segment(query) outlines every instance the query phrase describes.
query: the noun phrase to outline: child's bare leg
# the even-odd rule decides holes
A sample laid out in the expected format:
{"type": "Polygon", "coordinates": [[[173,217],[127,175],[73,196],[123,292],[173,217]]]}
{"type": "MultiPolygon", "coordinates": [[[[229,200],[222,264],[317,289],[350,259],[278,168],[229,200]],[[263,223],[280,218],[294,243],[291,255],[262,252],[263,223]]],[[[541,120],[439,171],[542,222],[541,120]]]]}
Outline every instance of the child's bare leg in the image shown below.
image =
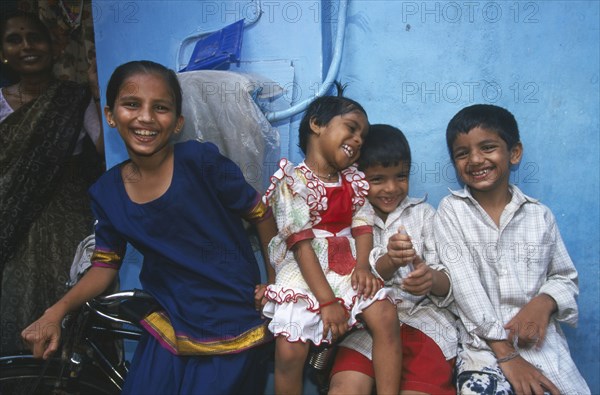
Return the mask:
{"type": "Polygon", "coordinates": [[[303,369],[308,353],[309,345],[301,342],[296,342],[292,343],[287,341],[286,337],[280,336],[276,339],[275,362],[275,371],[274,375],[275,393],[279,395],[298,394],[302,394],[303,376],[303,369]]]}
{"type": "Polygon", "coordinates": [[[356,371],[343,371],[335,373],[331,379],[328,395],[371,395],[373,388],[374,380],[369,375],[356,371]]]}
{"type": "Polygon", "coordinates": [[[373,341],[372,358],[373,356],[373,366],[375,373],[375,380],[378,394],[389,395],[395,395],[399,393],[402,367],[402,356],[400,332],[400,326],[395,305],[386,300],[382,300],[374,303],[362,312],[363,318],[372,335],[373,341]]]}

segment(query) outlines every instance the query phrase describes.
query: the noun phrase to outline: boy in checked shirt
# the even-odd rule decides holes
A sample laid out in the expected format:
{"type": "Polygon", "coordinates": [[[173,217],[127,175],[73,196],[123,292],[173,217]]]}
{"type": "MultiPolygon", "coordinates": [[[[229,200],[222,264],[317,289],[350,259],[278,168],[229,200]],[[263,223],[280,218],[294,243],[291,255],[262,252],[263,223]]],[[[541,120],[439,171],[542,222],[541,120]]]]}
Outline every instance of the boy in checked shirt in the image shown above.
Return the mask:
{"type": "MultiPolygon", "coordinates": [[[[423,198],[418,199],[407,196],[411,163],[410,147],[403,133],[390,125],[372,125],[363,145],[358,165],[369,184],[368,198],[376,213],[373,229],[374,247],[369,257],[374,273],[393,289],[401,303],[397,305],[398,318],[401,323],[402,351],[402,371],[396,373],[401,376],[401,394],[432,394],[455,395],[456,391],[452,378],[457,347],[456,318],[447,308],[452,300],[449,278],[437,257],[433,235],[433,219],[435,211],[423,198]]],[[[368,395],[372,393],[374,381],[373,364],[371,360],[372,340],[367,330],[359,330],[350,334],[339,346],[333,368],[329,395],[361,394],[368,395]]]]}
{"type": "Polygon", "coordinates": [[[558,322],[575,325],[578,317],[576,298],[578,291],[577,272],[567,252],[552,212],[536,200],[523,194],[518,187],[509,183],[510,169],[521,160],[523,149],[516,120],[507,109],[492,105],[473,105],[458,112],[448,124],[446,135],[448,149],[458,176],[465,185],[464,190],[454,191],[440,202],[434,223],[434,230],[439,256],[449,271],[455,303],[460,315],[460,347],[457,359],[457,385],[459,394],[589,394],[590,390],[572,360],[566,340],[558,322]]]}

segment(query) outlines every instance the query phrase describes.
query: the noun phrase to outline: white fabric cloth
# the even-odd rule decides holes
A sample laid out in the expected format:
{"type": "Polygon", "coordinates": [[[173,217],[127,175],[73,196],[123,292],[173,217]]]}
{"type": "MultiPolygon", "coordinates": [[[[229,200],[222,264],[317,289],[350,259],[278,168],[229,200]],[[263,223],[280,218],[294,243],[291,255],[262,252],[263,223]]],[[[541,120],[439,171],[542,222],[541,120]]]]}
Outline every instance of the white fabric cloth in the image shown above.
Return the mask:
{"type": "MultiPolygon", "coordinates": [[[[392,278],[386,281],[386,286],[390,287],[399,294],[398,298],[403,301],[397,305],[398,317],[399,321],[419,330],[434,341],[442,351],[447,360],[455,357],[457,353],[457,343],[456,318],[448,308],[453,303],[452,288],[446,297],[442,298],[431,295],[416,296],[401,290],[402,279],[408,275],[411,270],[407,265],[398,269],[392,278]]],[[[435,241],[433,237],[433,218],[436,210],[424,200],[406,197],[395,210],[388,215],[386,222],[376,216],[373,230],[374,238],[374,247],[370,255],[370,262],[375,273],[375,265],[378,259],[387,253],[387,247],[388,239],[398,231],[402,224],[411,238],[416,252],[427,264],[435,270],[446,272],[445,267],[439,263],[435,247],[435,241]]],[[[355,350],[372,360],[372,339],[366,330],[359,330],[352,333],[342,341],[341,345],[355,350]]]]}
{"type": "Polygon", "coordinates": [[[3,94],[3,89],[0,89],[0,123],[14,111],[10,106],[3,94]]]}
{"type": "MultiPolygon", "coordinates": [[[[276,336],[283,335],[291,342],[300,341],[311,341],[318,346],[323,340],[323,324],[319,312],[319,302],[310,290],[304,279],[292,252],[288,247],[289,238],[293,238],[300,234],[313,231],[313,227],[321,222],[321,214],[329,210],[336,210],[336,205],[328,205],[325,188],[334,186],[337,184],[326,184],[316,177],[304,163],[296,166],[284,159],[280,163],[280,168],[272,178],[272,183],[265,195],[265,200],[272,208],[277,224],[279,232],[269,243],[269,256],[276,273],[276,283],[267,287],[266,296],[268,301],[263,310],[265,316],[272,319],[268,327],[276,336]]],[[[351,274],[341,275],[330,269],[328,259],[329,254],[327,237],[329,233],[318,230],[310,241],[327,279],[336,297],[343,299],[343,305],[349,313],[348,325],[353,326],[357,324],[356,316],[377,300],[389,299],[394,302],[391,290],[387,288],[380,289],[373,299],[366,300],[358,297],[351,285],[351,274]]],[[[352,199],[353,211],[351,229],[372,225],[374,214],[373,207],[367,202],[368,187],[363,174],[353,167],[341,171],[341,176],[352,185],[354,195],[352,199]]],[[[348,238],[352,256],[356,259],[356,249],[354,240],[346,228],[336,236],[348,238]]],[[[329,336],[324,342],[331,342],[329,336]]]]}
{"type": "Polygon", "coordinates": [[[589,394],[590,390],[572,360],[565,337],[558,322],[575,325],[578,317],[576,298],[578,294],[578,281],[577,272],[570,258],[557,228],[554,216],[547,207],[522,193],[518,187],[510,185],[512,198],[503,211],[498,226],[472,196],[468,188],[453,192],[441,201],[434,222],[434,230],[440,259],[449,269],[455,301],[461,319],[459,323],[460,339],[464,348],[457,363],[461,370],[483,371],[485,367],[493,369],[495,361],[485,340],[502,340],[508,337],[503,326],[518,313],[523,306],[536,296],[543,293],[550,295],[558,305],[558,312],[551,317],[544,343],[541,348],[520,349],[522,357],[538,368],[565,394],[589,394]]]}

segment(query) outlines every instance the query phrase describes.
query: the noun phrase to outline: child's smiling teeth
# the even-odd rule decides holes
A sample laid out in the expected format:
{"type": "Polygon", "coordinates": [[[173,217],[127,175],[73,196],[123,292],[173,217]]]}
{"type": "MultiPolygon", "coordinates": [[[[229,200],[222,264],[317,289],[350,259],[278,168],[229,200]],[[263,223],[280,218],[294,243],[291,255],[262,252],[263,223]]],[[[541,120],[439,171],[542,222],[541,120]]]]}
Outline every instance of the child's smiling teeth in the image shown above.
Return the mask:
{"type": "Polygon", "coordinates": [[[148,137],[150,136],[154,136],[158,134],[156,131],[144,130],[134,130],[134,133],[137,135],[148,137]]]}
{"type": "Polygon", "coordinates": [[[345,144],[342,147],[342,148],[345,152],[348,157],[352,157],[354,154],[354,150],[349,146],[345,144]]]}
{"type": "Polygon", "coordinates": [[[486,176],[485,175],[491,170],[489,169],[482,169],[484,170],[474,171],[471,174],[476,177],[486,176]]]}

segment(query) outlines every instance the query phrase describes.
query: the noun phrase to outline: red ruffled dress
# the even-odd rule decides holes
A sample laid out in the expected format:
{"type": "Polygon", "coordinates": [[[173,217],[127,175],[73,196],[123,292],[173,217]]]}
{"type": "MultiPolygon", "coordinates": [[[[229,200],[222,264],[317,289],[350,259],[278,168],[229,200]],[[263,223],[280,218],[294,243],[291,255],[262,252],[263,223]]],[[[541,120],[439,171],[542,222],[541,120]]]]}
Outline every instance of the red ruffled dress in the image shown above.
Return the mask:
{"type": "Polygon", "coordinates": [[[279,232],[269,245],[271,263],[276,273],[276,282],[267,288],[266,296],[268,301],[263,310],[263,314],[270,319],[269,329],[276,336],[286,336],[289,342],[310,341],[318,345],[323,341],[330,342],[330,338],[323,339],[323,324],[319,311],[319,303],[304,280],[291,248],[299,241],[309,239],[335,296],[341,299],[349,314],[348,325],[353,326],[357,324],[356,316],[377,300],[388,299],[393,302],[392,292],[385,288],[380,289],[373,299],[362,299],[351,286],[351,276],[356,264],[356,249],[354,237],[366,233],[371,233],[375,213],[367,200],[368,186],[363,173],[353,166],[342,171],[337,182],[324,184],[303,162],[296,166],[282,158],[280,168],[271,178],[271,184],[265,195],[265,200],[271,207],[277,222],[279,232]]]}

